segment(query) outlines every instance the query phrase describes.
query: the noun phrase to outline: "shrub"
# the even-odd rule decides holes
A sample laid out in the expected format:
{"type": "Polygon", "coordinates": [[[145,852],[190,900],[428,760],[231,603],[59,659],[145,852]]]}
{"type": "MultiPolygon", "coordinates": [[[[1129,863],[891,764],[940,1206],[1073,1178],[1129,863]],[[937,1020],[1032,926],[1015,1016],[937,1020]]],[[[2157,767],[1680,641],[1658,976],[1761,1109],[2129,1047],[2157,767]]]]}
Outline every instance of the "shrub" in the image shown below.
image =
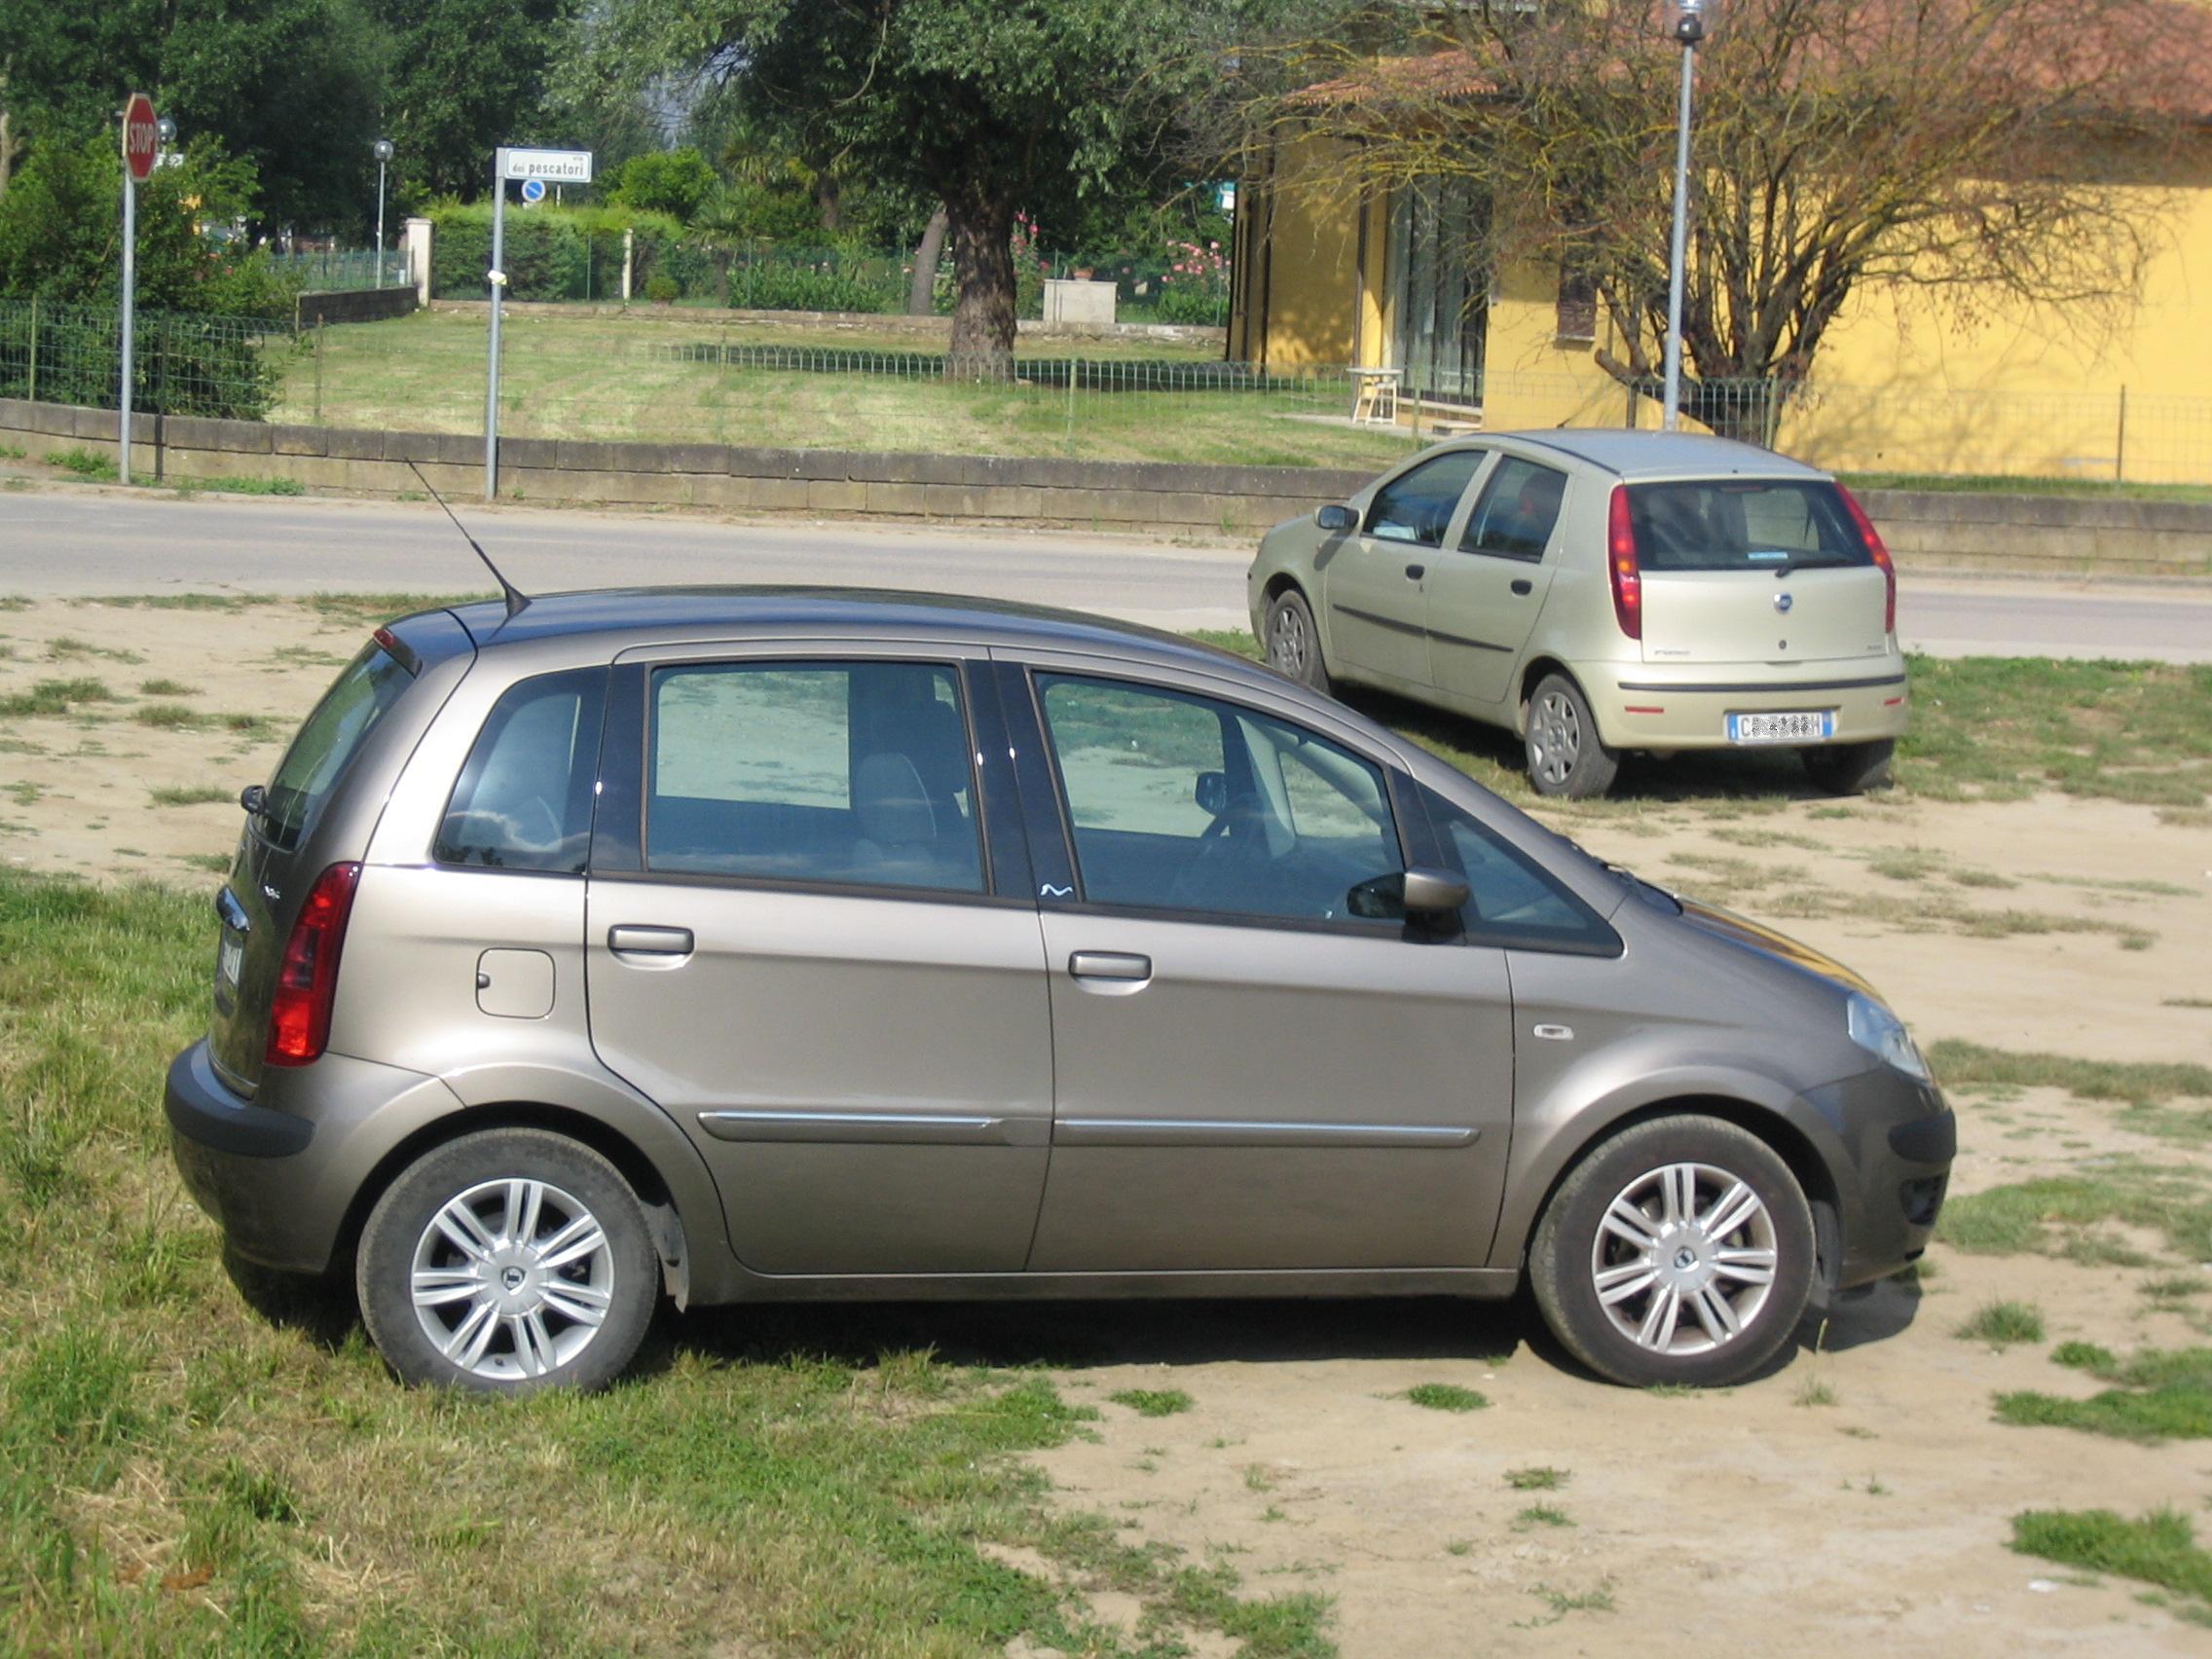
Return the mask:
{"type": "Polygon", "coordinates": [[[683,290],[675,277],[664,272],[657,272],[648,277],[645,285],[645,297],[654,304],[669,304],[678,299],[683,290]]]}

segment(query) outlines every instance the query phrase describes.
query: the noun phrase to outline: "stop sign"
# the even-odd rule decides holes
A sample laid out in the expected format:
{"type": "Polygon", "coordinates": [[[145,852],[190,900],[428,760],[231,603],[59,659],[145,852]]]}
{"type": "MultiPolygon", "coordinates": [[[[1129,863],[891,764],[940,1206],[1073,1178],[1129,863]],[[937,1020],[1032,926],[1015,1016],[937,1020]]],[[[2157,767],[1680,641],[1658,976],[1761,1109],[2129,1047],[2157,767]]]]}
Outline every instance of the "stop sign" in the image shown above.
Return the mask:
{"type": "Polygon", "coordinates": [[[159,149],[157,115],[150,97],[140,92],[131,95],[124,111],[123,155],[133,179],[144,182],[154,168],[159,149]]]}

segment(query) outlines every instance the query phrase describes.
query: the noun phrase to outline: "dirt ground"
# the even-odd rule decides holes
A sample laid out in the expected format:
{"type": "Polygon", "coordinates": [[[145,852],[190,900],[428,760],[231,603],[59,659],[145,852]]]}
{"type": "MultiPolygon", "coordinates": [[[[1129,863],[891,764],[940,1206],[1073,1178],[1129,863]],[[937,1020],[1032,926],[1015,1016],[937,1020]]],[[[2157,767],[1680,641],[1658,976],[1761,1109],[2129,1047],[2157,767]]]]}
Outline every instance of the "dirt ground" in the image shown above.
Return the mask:
{"type": "MultiPolygon", "coordinates": [[[[1054,1370],[1069,1397],[1100,1409],[1098,1433],[1042,1456],[1058,1503],[1116,1518],[1128,1543],[1161,1542],[1235,1567],[1247,1594],[1311,1589],[1335,1599],[1334,1631],[1346,1654],[1759,1651],[1785,1641],[1802,1652],[2212,1652],[2212,1634],[2140,1600],[2138,1584],[2078,1574],[2007,1549],[2011,1517],[2034,1508],[2180,1509],[2212,1532],[2212,1442],[2146,1445],[1994,1421],[1992,1395],[2011,1387],[2086,1395],[2096,1384],[2049,1363],[2050,1346],[2077,1337],[2116,1349],[2203,1342],[2212,1298],[2144,1294],[2151,1278],[2212,1272],[2212,1262],[2089,1267],[2049,1255],[1972,1255],[1937,1247],[1921,1283],[1891,1282],[1837,1309],[1821,1342],[1761,1382],[1714,1394],[1671,1396],[1604,1388],[1567,1371],[1525,1310],[1419,1303],[1129,1309],[1096,1318],[1076,1346],[1098,1359],[1054,1370]],[[2046,1338],[2000,1351],[1953,1334],[1966,1315],[1999,1297],[2039,1306],[2046,1338]],[[1490,1404],[1464,1414],[1419,1408],[1403,1395],[1424,1382],[1478,1389],[1490,1404]],[[1185,1390],[1190,1410],[1149,1419],[1107,1397],[1126,1388],[1185,1390]],[[1516,1490],[1509,1470],[1563,1470],[1556,1490],[1516,1490]]],[[[1731,800],[1569,811],[1562,829],[1656,880],[1778,923],[1872,978],[1921,1036],[2108,1060],[2212,1062],[2212,832],[2162,822],[2151,808],[2050,796],[2015,804],[1946,805],[1891,795],[1857,802],[1731,800]]],[[[0,698],[49,680],[96,680],[61,712],[0,719],[0,858],[20,867],[208,880],[237,835],[237,788],[264,779],[299,716],[366,631],[366,620],[283,605],[229,613],[41,602],[0,612],[0,698]]],[[[2124,1154],[2212,1173],[2204,1145],[2138,1134],[2121,1107],[2044,1090],[1961,1090],[1960,1194],[2124,1154]]]]}

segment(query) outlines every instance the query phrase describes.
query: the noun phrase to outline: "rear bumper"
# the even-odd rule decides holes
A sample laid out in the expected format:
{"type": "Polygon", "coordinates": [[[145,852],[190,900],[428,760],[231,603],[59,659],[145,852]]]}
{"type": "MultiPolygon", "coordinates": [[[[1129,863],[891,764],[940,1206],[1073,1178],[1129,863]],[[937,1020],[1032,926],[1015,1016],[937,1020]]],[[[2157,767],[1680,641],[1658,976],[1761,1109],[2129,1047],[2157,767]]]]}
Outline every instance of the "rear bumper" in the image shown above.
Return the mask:
{"type": "Polygon", "coordinates": [[[240,1257],[267,1267],[297,1272],[320,1272],[329,1267],[348,1212],[397,1135],[460,1104],[441,1082],[416,1073],[332,1054],[297,1071],[270,1073],[256,1101],[244,1101],[221,1081],[203,1041],[177,1055],[168,1070],[164,1096],[174,1161],[188,1190],[240,1257]]]}
{"type": "Polygon", "coordinates": [[[1834,714],[1832,744],[1860,743],[1900,736],[1908,727],[1909,689],[1901,658],[1865,664],[1828,665],[1833,672],[1782,675],[1760,673],[1758,665],[1702,665],[1671,669],[1643,663],[1594,666],[1585,686],[1604,743],[1615,749],[1671,750],[1762,746],[1729,744],[1727,715],[1828,710],[1834,714]]]}

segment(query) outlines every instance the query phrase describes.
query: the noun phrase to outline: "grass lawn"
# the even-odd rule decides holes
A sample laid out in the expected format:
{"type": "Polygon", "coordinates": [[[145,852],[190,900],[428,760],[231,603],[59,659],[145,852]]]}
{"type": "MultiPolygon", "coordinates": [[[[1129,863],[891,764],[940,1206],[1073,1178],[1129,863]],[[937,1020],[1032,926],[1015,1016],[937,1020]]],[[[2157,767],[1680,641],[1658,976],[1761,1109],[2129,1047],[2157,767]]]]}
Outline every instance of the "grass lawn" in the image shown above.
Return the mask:
{"type": "MultiPolygon", "coordinates": [[[[683,356],[692,348],[774,346],[813,351],[881,353],[879,361],[944,350],[937,336],[686,319],[681,311],[641,317],[513,315],[502,321],[501,428],[505,435],[1112,460],[1382,467],[1411,452],[1411,437],[1304,418],[1348,415],[1350,390],[1329,378],[1301,392],[1206,389],[1127,391],[1060,385],[957,386],[910,365],[906,373],[818,372],[727,365],[683,356]]],[[[483,430],[488,322],[480,315],[434,312],[390,321],[332,328],[293,349],[272,348],[282,381],[273,420],[349,426],[472,433],[483,430]]],[[[1217,347],[1104,340],[1040,343],[1016,358],[1176,365],[1196,379],[1219,359],[1217,347]]]]}
{"type": "Polygon", "coordinates": [[[1853,489],[1883,489],[1954,493],[2051,495],[2190,501],[2212,501],[2212,485],[2164,485],[2074,477],[1871,472],[1851,472],[1838,475],[1853,489]]]}

